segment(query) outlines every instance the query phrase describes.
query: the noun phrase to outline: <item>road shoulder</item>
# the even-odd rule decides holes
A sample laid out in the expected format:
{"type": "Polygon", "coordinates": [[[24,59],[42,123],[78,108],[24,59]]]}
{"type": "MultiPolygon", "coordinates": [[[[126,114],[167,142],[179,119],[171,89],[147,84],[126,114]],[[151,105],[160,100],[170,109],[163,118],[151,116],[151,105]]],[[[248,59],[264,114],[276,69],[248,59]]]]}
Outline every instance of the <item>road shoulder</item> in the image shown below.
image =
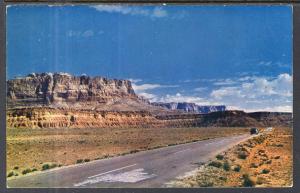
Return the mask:
{"type": "Polygon", "coordinates": [[[166,184],[167,187],[288,187],[292,186],[292,162],[293,158],[292,153],[292,142],[293,138],[292,133],[292,129],[288,128],[277,128],[273,131],[264,133],[239,144],[220,154],[218,154],[215,158],[204,164],[199,166],[197,169],[182,176],[177,179],[166,184]]]}

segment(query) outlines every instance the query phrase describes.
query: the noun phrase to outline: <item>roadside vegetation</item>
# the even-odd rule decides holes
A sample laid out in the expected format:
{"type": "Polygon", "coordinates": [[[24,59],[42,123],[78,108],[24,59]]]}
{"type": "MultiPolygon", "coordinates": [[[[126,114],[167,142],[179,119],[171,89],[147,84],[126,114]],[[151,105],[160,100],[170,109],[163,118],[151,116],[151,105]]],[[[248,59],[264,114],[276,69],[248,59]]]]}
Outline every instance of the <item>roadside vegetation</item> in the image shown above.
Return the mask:
{"type": "Polygon", "coordinates": [[[171,187],[205,187],[209,186],[214,187],[288,187],[292,185],[292,172],[293,168],[292,157],[292,143],[293,137],[291,128],[277,128],[270,132],[264,132],[263,134],[254,137],[218,155],[208,163],[199,167],[193,175],[187,176],[174,181],[167,185],[171,187]]]}

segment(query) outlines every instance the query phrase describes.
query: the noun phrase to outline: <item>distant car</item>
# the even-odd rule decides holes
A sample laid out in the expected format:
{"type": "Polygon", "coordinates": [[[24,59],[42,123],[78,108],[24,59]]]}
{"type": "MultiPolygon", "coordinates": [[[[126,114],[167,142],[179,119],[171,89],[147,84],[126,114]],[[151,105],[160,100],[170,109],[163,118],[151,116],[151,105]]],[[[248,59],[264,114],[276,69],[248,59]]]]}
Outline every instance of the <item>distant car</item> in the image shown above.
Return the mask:
{"type": "Polygon", "coordinates": [[[251,136],[252,135],[260,133],[259,132],[257,128],[251,128],[250,131],[251,136]]]}

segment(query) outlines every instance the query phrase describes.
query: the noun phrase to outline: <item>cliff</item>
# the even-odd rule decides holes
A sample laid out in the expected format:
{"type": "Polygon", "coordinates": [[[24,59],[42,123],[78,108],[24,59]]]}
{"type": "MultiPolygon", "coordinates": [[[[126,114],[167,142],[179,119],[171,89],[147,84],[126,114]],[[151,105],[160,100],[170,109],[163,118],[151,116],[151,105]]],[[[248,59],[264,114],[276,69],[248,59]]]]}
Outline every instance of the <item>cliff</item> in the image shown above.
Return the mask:
{"type": "Polygon", "coordinates": [[[242,111],[233,111],[215,112],[207,114],[174,114],[154,115],[147,111],[106,111],[84,110],[78,110],[43,107],[36,107],[32,108],[27,108],[11,109],[7,110],[7,127],[12,128],[117,128],[126,128],[130,127],[141,128],[147,128],[152,127],[156,128],[169,127],[250,127],[254,126],[258,127],[277,126],[292,126],[292,117],[291,113],[255,113],[246,113],[242,111]]]}
{"type": "Polygon", "coordinates": [[[222,111],[218,112],[214,112],[206,114],[188,114],[166,115],[156,116],[157,119],[162,120],[182,120],[183,122],[186,120],[194,120],[191,122],[193,126],[210,127],[224,127],[222,126],[229,127],[250,127],[254,126],[259,127],[279,126],[288,127],[292,127],[293,122],[292,119],[292,113],[267,112],[263,112],[247,113],[243,111],[222,111]]]}
{"type": "Polygon", "coordinates": [[[118,99],[125,98],[138,100],[138,98],[133,89],[130,81],[124,80],[109,79],[101,77],[90,77],[85,75],[79,76],[72,76],[66,73],[45,73],[37,74],[33,73],[23,78],[8,80],[7,83],[7,90],[8,104],[15,106],[30,106],[58,104],[63,102],[72,103],[89,102],[106,103],[118,99]]]}
{"type": "Polygon", "coordinates": [[[177,103],[175,102],[167,103],[159,102],[150,103],[153,104],[151,105],[163,107],[170,110],[180,110],[185,112],[202,113],[206,114],[207,113],[219,111],[224,111],[226,110],[226,106],[224,105],[215,106],[211,105],[206,105],[204,106],[198,105],[194,103],[181,102],[177,103]]]}

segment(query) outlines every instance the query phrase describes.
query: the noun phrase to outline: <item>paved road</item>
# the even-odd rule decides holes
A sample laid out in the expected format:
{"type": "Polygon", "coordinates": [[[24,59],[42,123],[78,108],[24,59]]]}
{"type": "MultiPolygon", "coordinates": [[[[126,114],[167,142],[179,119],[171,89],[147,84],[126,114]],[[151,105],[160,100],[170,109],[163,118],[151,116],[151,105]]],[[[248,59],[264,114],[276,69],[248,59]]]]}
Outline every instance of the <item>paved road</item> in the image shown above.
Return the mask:
{"type": "Polygon", "coordinates": [[[207,162],[210,158],[236,144],[249,138],[251,135],[241,135],[207,140],[180,145],[173,146],[152,150],[137,153],[113,158],[95,161],[83,164],[60,168],[48,171],[30,175],[14,179],[8,180],[8,187],[94,187],[164,187],[166,183],[185,173],[193,170],[201,163],[207,162]]]}

